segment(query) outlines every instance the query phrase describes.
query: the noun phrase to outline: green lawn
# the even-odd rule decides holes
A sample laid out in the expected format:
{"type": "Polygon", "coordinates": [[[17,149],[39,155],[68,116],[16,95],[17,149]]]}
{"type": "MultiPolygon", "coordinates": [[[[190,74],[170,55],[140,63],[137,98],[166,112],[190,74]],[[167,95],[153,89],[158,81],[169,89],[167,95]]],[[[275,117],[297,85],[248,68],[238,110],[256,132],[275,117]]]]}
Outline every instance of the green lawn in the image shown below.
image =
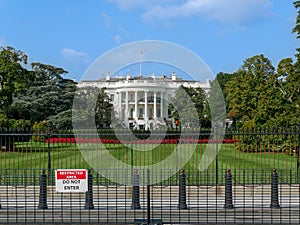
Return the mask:
{"type": "MultiPolygon", "coordinates": [[[[208,155],[214,158],[208,169],[199,170],[201,160],[206,148],[207,144],[200,144],[191,147],[196,147],[195,151],[188,160],[182,153],[177,162],[188,161],[184,166],[190,178],[190,182],[194,182],[195,179],[208,183],[215,183],[218,176],[219,181],[224,183],[224,176],[226,169],[231,168],[235,183],[250,183],[269,182],[270,174],[273,168],[276,168],[279,173],[282,174],[282,179],[292,180],[296,182],[295,177],[297,161],[297,157],[283,153],[273,153],[269,152],[257,153],[245,153],[237,150],[233,144],[225,144],[218,146],[219,152],[217,160],[214,157],[215,146],[209,150],[208,155]],[[218,175],[216,171],[218,167],[218,175]]],[[[48,168],[48,143],[29,142],[27,143],[15,143],[15,152],[0,152],[0,169],[11,169],[38,170],[48,168]]],[[[152,165],[156,163],[160,162],[176,151],[176,145],[168,144],[162,144],[151,150],[153,146],[144,144],[132,146],[137,150],[132,151],[130,148],[120,144],[106,144],[105,147],[113,157],[129,165],[140,166],[152,165]]],[[[91,165],[87,163],[79,150],[77,145],[68,143],[66,144],[58,143],[50,145],[50,160],[52,169],[65,168],[91,168],[91,165]]],[[[104,146],[100,146],[96,144],[83,144],[85,151],[89,151],[90,156],[96,160],[102,154],[104,146]]],[[[189,152],[191,145],[187,144],[181,144],[181,152],[189,152]]],[[[113,168],[119,168],[114,159],[113,168]]],[[[103,164],[98,166],[94,169],[102,168],[103,164]]],[[[161,169],[167,170],[170,168],[166,167],[161,169]]],[[[106,161],[108,166],[110,161],[106,161]]]]}

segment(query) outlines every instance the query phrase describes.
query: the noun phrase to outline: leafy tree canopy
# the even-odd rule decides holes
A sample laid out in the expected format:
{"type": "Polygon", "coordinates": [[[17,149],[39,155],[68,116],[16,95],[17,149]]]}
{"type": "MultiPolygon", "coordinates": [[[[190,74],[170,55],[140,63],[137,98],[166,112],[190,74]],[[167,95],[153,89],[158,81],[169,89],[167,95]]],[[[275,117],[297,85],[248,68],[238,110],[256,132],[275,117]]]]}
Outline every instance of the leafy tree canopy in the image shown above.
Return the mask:
{"type": "Polygon", "coordinates": [[[186,127],[187,128],[192,127],[196,127],[200,125],[203,127],[207,127],[210,126],[209,115],[206,113],[209,113],[207,107],[206,95],[202,88],[194,88],[190,87],[180,86],[176,91],[174,96],[171,100],[169,106],[169,111],[171,112],[171,116],[175,119],[179,119],[182,128],[186,127]]]}

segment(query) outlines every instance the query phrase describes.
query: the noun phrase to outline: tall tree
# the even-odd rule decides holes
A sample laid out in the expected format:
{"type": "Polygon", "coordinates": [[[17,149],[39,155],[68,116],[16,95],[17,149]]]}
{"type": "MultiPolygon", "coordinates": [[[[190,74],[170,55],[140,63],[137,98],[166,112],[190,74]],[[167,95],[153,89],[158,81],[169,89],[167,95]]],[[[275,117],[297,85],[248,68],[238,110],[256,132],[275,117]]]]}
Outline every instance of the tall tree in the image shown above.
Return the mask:
{"type": "Polygon", "coordinates": [[[200,88],[196,88],[180,86],[176,91],[174,96],[171,100],[169,105],[169,109],[171,112],[171,116],[175,119],[179,119],[182,127],[196,127],[200,125],[203,126],[209,126],[210,124],[209,118],[207,114],[208,113],[207,106],[206,96],[204,91],[200,88]]]}
{"type": "Polygon", "coordinates": [[[227,101],[229,102],[229,111],[228,116],[234,120],[239,120],[243,122],[247,122],[253,125],[255,124],[258,125],[264,124],[268,119],[267,110],[263,108],[268,100],[273,96],[268,96],[266,91],[266,87],[270,85],[269,83],[271,80],[275,70],[269,59],[268,59],[262,55],[257,55],[252,57],[245,60],[241,68],[233,79],[226,84],[227,101]]]}
{"type": "Polygon", "coordinates": [[[114,118],[113,106],[109,100],[109,96],[105,93],[105,89],[103,88],[100,89],[96,87],[92,87],[83,87],[78,89],[74,97],[73,116],[73,123],[76,123],[76,128],[92,128],[96,125],[99,128],[109,128],[114,118]]]}
{"type": "Polygon", "coordinates": [[[280,110],[278,110],[278,116],[273,119],[277,121],[276,122],[286,126],[291,125],[295,125],[300,122],[300,106],[299,108],[300,102],[300,74],[297,69],[298,63],[293,63],[293,60],[291,58],[287,58],[281,60],[278,65],[277,72],[277,77],[276,84],[274,86],[279,94],[277,99],[280,99],[280,110]]]}
{"type": "MultiPolygon", "coordinates": [[[[218,73],[215,79],[211,83],[212,88],[215,88],[216,85],[218,85],[218,91],[222,91],[222,96],[223,94],[222,101],[224,98],[225,102],[226,111],[228,114],[229,110],[229,104],[227,100],[226,102],[227,94],[225,90],[226,84],[232,79],[233,79],[236,74],[237,73],[225,73],[221,72],[219,73],[218,73]]],[[[217,96],[211,96],[213,97],[217,97],[217,96]]],[[[221,93],[219,94],[220,95],[221,95],[221,93]]],[[[208,95],[210,96],[212,95],[208,95]]]]}
{"type": "MultiPolygon", "coordinates": [[[[293,72],[288,76],[287,77],[287,82],[290,86],[290,90],[289,90],[293,97],[290,97],[290,101],[293,101],[293,106],[291,110],[295,111],[293,123],[299,123],[300,119],[296,119],[296,118],[300,118],[300,106],[299,108],[300,102],[300,48],[298,48],[297,47],[295,57],[296,55],[296,61],[293,66],[293,72]]],[[[294,27],[292,32],[297,34],[297,39],[300,39],[300,1],[295,1],[294,4],[295,9],[296,7],[297,12],[296,23],[294,27]]]]}
{"type": "Polygon", "coordinates": [[[73,98],[76,88],[76,83],[71,80],[62,78],[63,74],[67,73],[64,69],[49,65],[38,63],[33,63],[32,66],[34,74],[34,79],[30,87],[21,95],[16,96],[10,110],[15,113],[10,113],[15,117],[29,119],[34,122],[52,119],[54,124],[60,127],[59,123],[71,125],[71,113],[73,98]],[[65,118],[68,114],[70,118],[65,118]],[[69,122],[63,121],[67,119],[69,122]],[[60,117],[62,121],[60,122],[60,117]]]}
{"type": "Polygon", "coordinates": [[[33,78],[33,74],[26,69],[22,65],[27,63],[27,55],[21,51],[18,51],[11,47],[2,48],[1,46],[0,51],[0,108],[2,110],[11,104],[13,100],[13,96],[26,90],[31,82],[33,78]]]}
{"type": "Polygon", "coordinates": [[[16,50],[11,47],[0,47],[0,127],[11,127],[17,125],[24,124],[28,124],[28,121],[16,121],[15,118],[11,118],[11,114],[8,112],[9,108],[13,101],[14,96],[24,93],[27,89],[32,81],[33,77],[33,72],[29,71],[23,67],[27,62],[27,56],[24,52],[16,50]]]}
{"type": "MultiPolygon", "coordinates": [[[[295,1],[293,4],[297,11],[296,23],[292,31],[294,33],[296,33],[297,37],[298,40],[300,37],[300,1],[295,1]]],[[[296,51],[297,51],[296,58],[297,56],[297,61],[299,61],[300,59],[300,48],[297,48],[296,51]]]]}

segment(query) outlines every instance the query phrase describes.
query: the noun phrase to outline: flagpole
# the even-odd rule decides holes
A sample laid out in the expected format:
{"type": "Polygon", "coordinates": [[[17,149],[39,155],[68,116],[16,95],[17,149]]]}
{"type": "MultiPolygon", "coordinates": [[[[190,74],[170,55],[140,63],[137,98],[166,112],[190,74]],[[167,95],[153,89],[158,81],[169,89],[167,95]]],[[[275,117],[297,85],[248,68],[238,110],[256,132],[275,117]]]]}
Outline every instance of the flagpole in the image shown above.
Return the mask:
{"type": "Polygon", "coordinates": [[[143,53],[141,49],[140,54],[140,77],[142,77],[142,55],[143,53]]]}

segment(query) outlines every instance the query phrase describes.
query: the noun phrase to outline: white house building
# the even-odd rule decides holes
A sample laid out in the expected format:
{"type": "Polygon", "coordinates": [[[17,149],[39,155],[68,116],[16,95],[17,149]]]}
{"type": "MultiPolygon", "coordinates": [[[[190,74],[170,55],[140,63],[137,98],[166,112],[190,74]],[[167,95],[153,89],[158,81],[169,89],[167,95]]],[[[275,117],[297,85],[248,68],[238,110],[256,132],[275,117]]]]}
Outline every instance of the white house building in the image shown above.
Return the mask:
{"type": "Polygon", "coordinates": [[[182,85],[188,87],[200,87],[207,93],[211,88],[209,79],[204,82],[185,80],[177,77],[176,73],[172,73],[171,77],[164,76],[158,77],[153,74],[153,75],[149,77],[141,76],[133,77],[128,73],[125,78],[121,76],[111,77],[110,73],[106,73],[106,78],[102,78],[98,80],[88,80],[82,81],[77,85],[80,87],[87,87],[92,86],[100,88],[106,88],[106,91],[114,108],[115,116],[121,126],[133,129],[148,129],[152,130],[155,129],[161,125],[166,126],[173,126],[174,122],[168,111],[168,104],[171,98],[175,95],[175,91],[182,85]]]}

